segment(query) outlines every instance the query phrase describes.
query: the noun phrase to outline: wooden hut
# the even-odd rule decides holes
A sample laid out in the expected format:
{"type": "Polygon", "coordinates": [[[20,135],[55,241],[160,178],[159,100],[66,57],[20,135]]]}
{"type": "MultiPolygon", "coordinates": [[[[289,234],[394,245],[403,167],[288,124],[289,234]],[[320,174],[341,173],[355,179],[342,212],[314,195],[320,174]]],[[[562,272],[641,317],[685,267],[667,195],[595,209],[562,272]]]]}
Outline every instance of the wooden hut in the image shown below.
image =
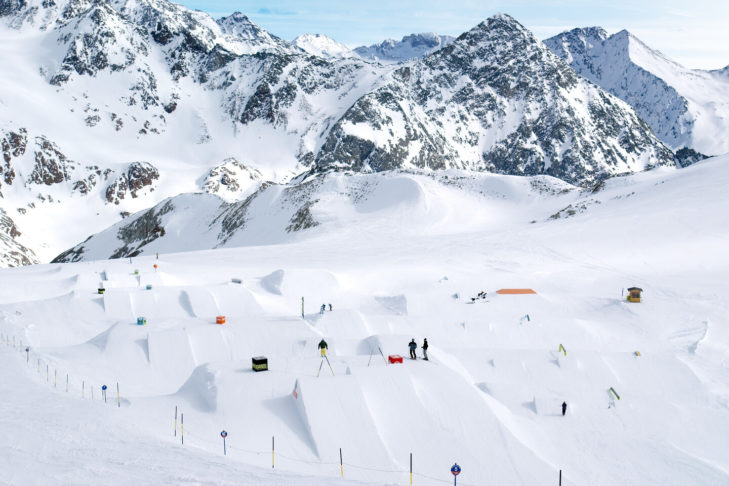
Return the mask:
{"type": "Polygon", "coordinates": [[[628,292],[627,301],[631,302],[640,303],[641,301],[641,294],[643,290],[643,289],[635,287],[627,288],[628,292]]]}

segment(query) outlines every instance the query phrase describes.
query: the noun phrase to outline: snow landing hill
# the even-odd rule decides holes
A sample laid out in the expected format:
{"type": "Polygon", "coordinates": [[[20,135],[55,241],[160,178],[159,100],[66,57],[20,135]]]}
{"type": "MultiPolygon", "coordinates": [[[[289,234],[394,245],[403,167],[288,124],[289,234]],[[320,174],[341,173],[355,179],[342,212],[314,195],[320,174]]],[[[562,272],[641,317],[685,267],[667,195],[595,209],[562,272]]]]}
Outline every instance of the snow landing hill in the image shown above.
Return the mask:
{"type": "Polygon", "coordinates": [[[650,48],[632,34],[625,30],[610,36],[601,27],[575,29],[558,35],[544,41],[549,48],[573,67],[577,73],[631,105],[648,124],[662,141],[675,150],[686,148],[703,154],[714,155],[729,153],[729,77],[726,70],[709,71],[688,69],[669,59],[660,52],[650,48]]]}
{"type": "Polygon", "coordinates": [[[207,192],[231,201],[243,200],[267,182],[282,184],[303,173],[451,168],[519,175],[549,174],[582,187],[607,177],[674,163],[674,156],[629,106],[583,79],[510,16],[500,15],[490,18],[431,55],[403,65],[389,66],[356,59],[326,59],[311,55],[257,27],[240,13],[215,21],[210,16],[161,0],[0,0],[0,146],[2,153],[0,185],[3,232],[4,265],[44,261],[125,217],[182,193],[207,192]]]}
{"type": "MultiPolygon", "coordinates": [[[[323,202],[310,208],[313,219],[322,223],[308,237],[273,244],[154,256],[153,252],[175,249],[200,235],[202,246],[211,244],[222,224],[206,234],[207,223],[193,205],[186,223],[183,214],[137,258],[32,266],[0,271],[0,467],[3,482],[10,485],[103,484],[331,485],[335,484],[408,485],[411,452],[416,486],[453,484],[449,469],[455,461],[462,465],[459,486],[557,484],[561,469],[564,486],[681,485],[723,486],[729,483],[728,280],[729,205],[726,197],[729,157],[725,155],[678,170],[666,167],[605,181],[597,191],[579,190],[548,176],[521,177],[456,171],[343,175],[332,172],[313,193],[323,202]],[[405,355],[411,338],[428,338],[430,359],[388,365],[379,353],[405,355]],[[623,291],[629,285],[644,288],[642,303],[627,303],[623,291]],[[270,371],[253,373],[251,357],[267,356],[270,371]],[[331,368],[318,357],[317,343],[327,340],[331,368]],[[499,295],[501,288],[532,288],[533,295],[499,295]],[[105,404],[98,395],[104,383],[112,390],[105,404]],[[180,415],[184,414],[184,446],[180,442],[180,415]],[[322,303],[333,304],[333,311],[317,312],[322,303]],[[227,430],[227,456],[219,433],[227,430]],[[215,324],[217,315],[227,316],[225,325],[215,324]],[[148,318],[145,326],[135,325],[139,316],[148,318]],[[180,414],[175,435],[174,407],[180,414]],[[487,298],[470,300],[483,290],[487,298]]],[[[251,229],[282,222],[283,187],[255,199],[250,206],[269,204],[269,217],[249,222],[251,229]]],[[[87,256],[98,259],[102,245],[91,239],[87,256]]]]}

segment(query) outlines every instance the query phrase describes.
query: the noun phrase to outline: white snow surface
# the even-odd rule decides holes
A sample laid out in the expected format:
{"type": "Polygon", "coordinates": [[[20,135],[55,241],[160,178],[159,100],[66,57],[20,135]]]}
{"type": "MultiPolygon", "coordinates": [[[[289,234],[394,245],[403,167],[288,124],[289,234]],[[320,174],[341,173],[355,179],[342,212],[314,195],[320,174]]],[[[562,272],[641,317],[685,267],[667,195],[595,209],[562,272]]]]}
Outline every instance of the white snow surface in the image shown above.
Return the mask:
{"type": "Polygon", "coordinates": [[[428,176],[402,174],[383,179],[353,207],[335,201],[311,212],[331,222],[357,215],[356,223],[274,244],[66,264],[40,265],[0,271],[0,468],[3,485],[96,484],[341,484],[340,447],[346,484],[392,485],[409,483],[409,453],[413,453],[414,485],[451,484],[450,468],[455,461],[463,468],[458,485],[556,483],[561,469],[564,485],[729,485],[729,400],[728,201],[729,156],[710,159],[680,170],[663,168],[607,181],[599,192],[587,193],[554,184],[549,178],[491,177],[426,183],[428,176]],[[407,355],[407,342],[428,337],[430,359],[386,365],[381,353],[407,355]],[[626,303],[623,291],[633,285],[644,289],[642,303],[626,303]],[[271,370],[254,374],[250,358],[266,355],[271,370]],[[323,338],[328,342],[331,367],[320,359],[316,344],[323,338]],[[498,295],[500,288],[532,288],[536,295],[498,295]],[[184,446],[179,419],[175,437],[174,407],[184,416],[184,446]],[[451,200],[452,185],[461,185],[462,200],[451,200]],[[108,403],[100,399],[100,385],[109,385],[108,403]],[[319,314],[319,305],[332,303],[333,310],[319,314]],[[228,431],[225,457],[220,431],[228,431]],[[214,324],[217,315],[226,315],[226,324],[214,324]],[[470,300],[483,290],[487,299],[470,300]],[[272,468],[272,436],[276,449],[272,468]]]}

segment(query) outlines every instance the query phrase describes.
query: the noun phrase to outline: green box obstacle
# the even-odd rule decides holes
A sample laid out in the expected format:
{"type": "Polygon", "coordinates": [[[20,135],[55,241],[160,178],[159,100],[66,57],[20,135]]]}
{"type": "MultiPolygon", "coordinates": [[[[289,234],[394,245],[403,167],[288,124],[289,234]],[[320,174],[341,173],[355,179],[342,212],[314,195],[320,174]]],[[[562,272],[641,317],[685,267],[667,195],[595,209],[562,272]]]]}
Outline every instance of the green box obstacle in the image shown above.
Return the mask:
{"type": "Polygon", "coordinates": [[[268,369],[268,363],[267,358],[263,356],[258,356],[260,357],[253,357],[252,360],[252,369],[257,372],[262,371],[267,371],[268,369]]]}

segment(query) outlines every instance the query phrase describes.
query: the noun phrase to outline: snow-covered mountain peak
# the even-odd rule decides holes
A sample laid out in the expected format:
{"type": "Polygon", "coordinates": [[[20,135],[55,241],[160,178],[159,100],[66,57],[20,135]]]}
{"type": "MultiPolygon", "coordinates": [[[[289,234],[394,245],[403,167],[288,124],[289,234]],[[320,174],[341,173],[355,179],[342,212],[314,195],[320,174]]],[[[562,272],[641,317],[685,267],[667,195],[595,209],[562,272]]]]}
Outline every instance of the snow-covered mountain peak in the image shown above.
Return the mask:
{"type": "Polygon", "coordinates": [[[715,155],[729,152],[729,77],[706,71],[688,69],[647,45],[626,29],[603,39],[593,38],[594,42],[585,42],[580,37],[582,30],[576,29],[543,41],[552,51],[567,62],[581,75],[630,104],[664,142],[674,149],[688,147],[704,154],[715,155]]]}
{"type": "Polygon", "coordinates": [[[355,53],[345,45],[323,34],[304,34],[295,38],[292,43],[309,54],[325,58],[334,58],[357,57],[357,54],[355,53]]]}
{"type": "Polygon", "coordinates": [[[386,63],[395,63],[423,57],[444,47],[453,41],[455,37],[444,35],[439,35],[432,32],[406,35],[399,41],[392,39],[388,39],[378,44],[373,44],[369,46],[362,46],[354,49],[355,53],[364,59],[374,60],[386,63]]]}
{"type": "Polygon", "coordinates": [[[269,46],[273,48],[284,49],[288,49],[288,43],[277,37],[271,34],[254,23],[245,15],[239,12],[236,12],[228,16],[218,19],[217,23],[223,33],[259,46],[269,46]]]}
{"type": "Polygon", "coordinates": [[[558,35],[559,41],[552,42],[549,47],[558,55],[569,63],[574,61],[573,54],[576,55],[584,56],[585,52],[602,43],[608,36],[607,32],[601,27],[587,27],[585,28],[576,28],[558,35]]]}

